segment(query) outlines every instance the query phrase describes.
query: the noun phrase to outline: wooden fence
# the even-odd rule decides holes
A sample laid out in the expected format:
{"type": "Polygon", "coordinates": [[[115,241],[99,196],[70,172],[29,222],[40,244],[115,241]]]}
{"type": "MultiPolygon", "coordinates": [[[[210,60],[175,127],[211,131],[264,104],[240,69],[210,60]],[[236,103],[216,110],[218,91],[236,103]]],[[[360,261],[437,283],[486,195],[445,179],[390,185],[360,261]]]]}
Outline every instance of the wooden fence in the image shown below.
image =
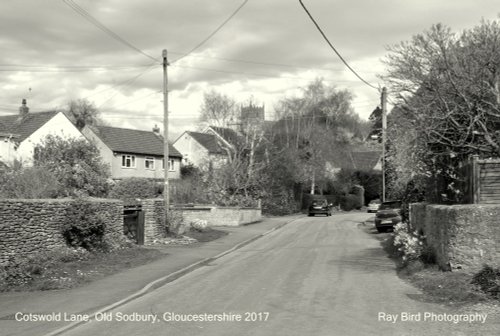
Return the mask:
{"type": "Polygon", "coordinates": [[[478,156],[472,156],[468,161],[461,165],[460,171],[460,175],[462,175],[461,183],[458,187],[464,194],[464,203],[480,204],[489,204],[500,203],[500,158],[492,159],[479,159],[478,156]]]}

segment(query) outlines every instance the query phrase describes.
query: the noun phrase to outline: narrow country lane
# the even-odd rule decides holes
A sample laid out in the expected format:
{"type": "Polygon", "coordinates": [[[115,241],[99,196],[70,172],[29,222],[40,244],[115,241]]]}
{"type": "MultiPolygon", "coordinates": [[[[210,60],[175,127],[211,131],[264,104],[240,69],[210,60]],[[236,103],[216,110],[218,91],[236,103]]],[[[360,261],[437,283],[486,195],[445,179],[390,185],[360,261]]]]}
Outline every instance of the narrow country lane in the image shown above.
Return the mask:
{"type": "Polygon", "coordinates": [[[423,313],[438,314],[448,312],[445,307],[420,301],[420,292],[397,277],[394,264],[386,255],[375,236],[367,232],[360,223],[371,215],[361,213],[339,214],[329,217],[301,218],[242,248],[198,269],[187,275],[115,310],[102,317],[111,321],[93,321],[68,332],[64,335],[270,335],[461,335],[493,335],[497,333],[492,323],[480,324],[423,321],[423,313]],[[201,318],[225,319],[225,321],[205,321],[175,322],[170,319],[196,319],[201,318]],[[407,314],[421,314],[422,321],[400,321],[407,314]],[[124,318],[133,319],[156,319],[156,321],[123,321],[124,318]],[[398,315],[398,321],[389,320],[389,314],[398,315]],[[244,321],[237,321],[239,315],[244,321]]]}

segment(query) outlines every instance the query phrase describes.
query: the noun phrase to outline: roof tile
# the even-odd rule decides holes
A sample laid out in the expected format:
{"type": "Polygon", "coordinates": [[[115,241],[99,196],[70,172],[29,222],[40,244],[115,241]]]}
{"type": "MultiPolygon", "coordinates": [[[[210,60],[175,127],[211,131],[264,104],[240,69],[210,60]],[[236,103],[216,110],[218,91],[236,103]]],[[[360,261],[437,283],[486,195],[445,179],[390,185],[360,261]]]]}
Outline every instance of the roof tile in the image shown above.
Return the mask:
{"type": "MultiPolygon", "coordinates": [[[[164,154],[164,149],[163,136],[156,134],[151,131],[138,130],[112,127],[106,126],[93,126],[92,129],[107,146],[112,150],[117,152],[163,156],[164,154]]],[[[169,156],[174,157],[182,157],[182,154],[177,151],[170,143],[169,146],[169,156]]]]}

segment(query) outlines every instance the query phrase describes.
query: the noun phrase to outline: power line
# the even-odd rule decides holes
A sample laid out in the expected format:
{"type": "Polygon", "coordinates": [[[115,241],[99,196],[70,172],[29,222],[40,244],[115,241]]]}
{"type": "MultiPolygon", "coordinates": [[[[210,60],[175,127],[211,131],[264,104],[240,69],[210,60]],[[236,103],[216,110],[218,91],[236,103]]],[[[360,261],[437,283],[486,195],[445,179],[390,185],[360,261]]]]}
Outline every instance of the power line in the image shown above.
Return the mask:
{"type": "MultiPolygon", "coordinates": [[[[295,65],[279,63],[270,62],[256,61],[249,60],[235,59],[226,58],[210,56],[192,55],[188,55],[186,56],[191,57],[205,59],[210,59],[222,61],[226,62],[241,63],[259,65],[278,67],[282,67],[298,69],[302,69],[311,70],[311,68],[309,67],[295,65]]],[[[314,68],[318,70],[333,71],[345,71],[340,69],[320,68],[314,68]]],[[[169,51],[169,53],[174,54],[185,55],[186,53],[177,52],[173,52],[169,51]]],[[[370,73],[377,73],[379,72],[373,71],[363,71],[370,73]]]]}
{"type": "Polygon", "coordinates": [[[379,90],[379,89],[368,82],[361,77],[345,60],[336,49],[329,40],[324,33],[320,27],[301,0],[299,0],[300,3],[304,10],[312,21],[325,40],[331,48],[350,71],[355,75],[364,83],[370,87],[379,90]]]}
{"type": "MultiPolygon", "coordinates": [[[[187,66],[173,65],[173,67],[203,71],[215,72],[222,73],[232,74],[247,75],[253,76],[271,78],[286,79],[303,80],[308,81],[312,81],[315,79],[309,78],[298,77],[292,76],[283,76],[277,77],[272,75],[255,73],[236,71],[224,70],[218,69],[187,66]]],[[[342,80],[324,79],[324,81],[335,83],[350,83],[354,81],[350,80],[342,80]]]]}
{"type": "Polygon", "coordinates": [[[249,0],[244,0],[242,4],[225,20],[210,34],[203,40],[194,47],[188,52],[182,56],[172,62],[173,63],[174,63],[188,56],[189,55],[204,44],[210,39],[228,23],[241,9],[245,6],[248,1],[249,0]]]}
{"type": "MultiPolygon", "coordinates": [[[[139,78],[145,74],[153,69],[156,64],[155,63],[151,64],[149,68],[135,76],[123,82],[118,85],[116,85],[109,89],[113,89],[118,88],[124,85],[125,86],[121,89],[128,87],[132,84],[139,78]]],[[[119,93],[117,89],[115,93],[105,101],[98,106],[98,108],[100,108],[108,102],[119,93]]]]}
{"type": "Polygon", "coordinates": [[[146,53],[129,42],[108,28],[96,19],[89,14],[86,10],[81,7],[72,0],[63,0],[63,4],[64,3],[85,19],[102,31],[117,41],[123,44],[133,50],[159,63],[158,59],[146,53]]]}
{"type": "Polygon", "coordinates": [[[72,65],[60,65],[62,66],[54,65],[53,66],[47,65],[34,65],[12,64],[0,64],[0,72],[67,72],[77,72],[98,71],[121,70],[132,70],[140,68],[148,67],[151,65],[125,65],[121,66],[105,65],[82,65],[78,66],[72,65]]]}

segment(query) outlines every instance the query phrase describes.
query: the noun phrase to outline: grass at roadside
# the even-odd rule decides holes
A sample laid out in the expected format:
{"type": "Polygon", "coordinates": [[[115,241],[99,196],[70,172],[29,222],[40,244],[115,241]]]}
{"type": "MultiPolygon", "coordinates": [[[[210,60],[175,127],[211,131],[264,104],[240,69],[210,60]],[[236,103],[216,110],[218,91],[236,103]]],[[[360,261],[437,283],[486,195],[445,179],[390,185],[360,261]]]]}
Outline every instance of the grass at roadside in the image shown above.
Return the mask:
{"type": "Polygon", "coordinates": [[[14,260],[10,266],[4,268],[4,275],[0,287],[0,291],[29,291],[63,289],[73,288],[81,285],[121,271],[125,269],[139,266],[145,263],[153,261],[166,255],[161,250],[134,245],[107,252],[97,251],[91,252],[81,249],[62,248],[57,250],[39,254],[33,257],[24,259],[20,258],[14,260]]]}
{"type": "Polygon", "coordinates": [[[413,260],[409,262],[404,262],[401,258],[401,253],[394,244],[394,234],[385,234],[381,240],[382,247],[396,263],[398,271],[398,275],[418,288],[422,290],[426,301],[456,306],[470,305],[482,302],[488,302],[496,301],[492,296],[482,291],[479,285],[473,282],[475,275],[459,271],[452,272],[448,271],[442,271],[436,264],[430,263],[425,263],[421,260],[413,260]]]}
{"type": "MultiPolygon", "coordinates": [[[[98,251],[90,252],[81,248],[73,248],[65,247],[55,251],[45,252],[29,258],[15,257],[9,267],[0,267],[0,291],[30,291],[64,289],[74,288],[95,280],[132,268],[146,264],[168,255],[168,250],[163,248],[139,246],[134,244],[127,244],[119,248],[108,252],[98,251]]],[[[202,231],[193,230],[187,231],[186,236],[193,238],[200,242],[206,242],[217,239],[227,234],[226,232],[208,228],[202,231]]]]}
{"type": "Polygon", "coordinates": [[[184,234],[187,236],[195,239],[199,242],[206,242],[210,241],[215,240],[224,236],[227,235],[227,232],[213,229],[209,227],[208,227],[203,230],[202,231],[193,229],[191,229],[184,234]]]}

